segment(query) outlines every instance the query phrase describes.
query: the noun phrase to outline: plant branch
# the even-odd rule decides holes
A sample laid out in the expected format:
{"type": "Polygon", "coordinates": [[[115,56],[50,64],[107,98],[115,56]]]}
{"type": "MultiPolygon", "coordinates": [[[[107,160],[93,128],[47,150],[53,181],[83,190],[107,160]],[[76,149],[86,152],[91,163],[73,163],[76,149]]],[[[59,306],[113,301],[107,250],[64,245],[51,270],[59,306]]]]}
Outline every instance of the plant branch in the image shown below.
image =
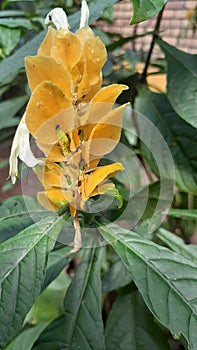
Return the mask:
{"type": "Polygon", "coordinates": [[[74,245],[73,249],[71,249],[68,253],[66,257],[68,257],[72,254],[75,253],[80,250],[82,243],[81,237],[80,226],[78,218],[78,213],[77,209],[74,218],[73,216],[73,221],[75,232],[74,241],[74,245]]]}
{"type": "Polygon", "coordinates": [[[162,18],[165,6],[164,4],[164,6],[160,12],[159,13],[157,17],[156,23],[155,26],[153,33],[152,39],[149,50],[146,61],[143,71],[140,78],[140,82],[143,83],[147,80],[146,79],[147,73],[151,58],[152,54],[155,44],[155,42],[159,35],[159,31],[162,18]]]}

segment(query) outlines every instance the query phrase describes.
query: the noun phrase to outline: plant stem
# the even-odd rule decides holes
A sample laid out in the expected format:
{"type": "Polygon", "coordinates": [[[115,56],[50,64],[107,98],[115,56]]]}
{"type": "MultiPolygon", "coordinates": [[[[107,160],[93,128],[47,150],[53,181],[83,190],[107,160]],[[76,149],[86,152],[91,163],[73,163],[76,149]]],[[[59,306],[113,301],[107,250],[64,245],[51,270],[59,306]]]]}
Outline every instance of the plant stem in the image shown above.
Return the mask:
{"type": "Polygon", "coordinates": [[[75,217],[74,215],[73,221],[75,232],[74,241],[74,245],[73,249],[72,249],[68,252],[67,257],[68,257],[73,253],[75,253],[80,250],[82,243],[81,237],[80,226],[78,218],[78,212],[76,209],[75,217]]]}
{"type": "Polygon", "coordinates": [[[146,61],[143,71],[141,75],[140,80],[141,83],[145,83],[146,81],[146,79],[147,73],[151,58],[155,43],[156,39],[158,38],[159,30],[162,18],[165,5],[164,6],[160,12],[159,13],[157,17],[157,18],[153,34],[152,39],[149,50],[146,61]]]}

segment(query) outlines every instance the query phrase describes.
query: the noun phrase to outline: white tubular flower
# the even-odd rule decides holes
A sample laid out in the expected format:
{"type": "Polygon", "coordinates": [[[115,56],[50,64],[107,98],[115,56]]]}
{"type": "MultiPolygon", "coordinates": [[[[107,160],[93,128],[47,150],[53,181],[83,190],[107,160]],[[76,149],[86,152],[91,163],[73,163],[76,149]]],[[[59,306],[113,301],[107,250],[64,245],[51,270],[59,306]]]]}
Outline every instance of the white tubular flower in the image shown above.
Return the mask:
{"type": "Polygon", "coordinates": [[[18,157],[29,167],[33,167],[43,162],[35,158],[31,150],[29,140],[29,132],[26,125],[25,118],[25,114],[24,114],[20,122],[16,131],[12,145],[11,150],[9,161],[9,177],[11,177],[12,182],[14,185],[16,181],[18,176],[18,157]]]}
{"type": "Polygon", "coordinates": [[[45,24],[47,25],[53,22],[57,29],[62,29],[69,30],[69,26],[67,16],[63,9],[58,7],[56,8],[55,8],[48,13],[45,19],[45,24]]]}
{"type": "Polygon", "coordinates": [[[88,6],[86,2],[86,0],[82,0],[81,9],[81,16],[80,25],[80,29],[84,27],[88,26],[89,14],[89,10],[88,6]]]}

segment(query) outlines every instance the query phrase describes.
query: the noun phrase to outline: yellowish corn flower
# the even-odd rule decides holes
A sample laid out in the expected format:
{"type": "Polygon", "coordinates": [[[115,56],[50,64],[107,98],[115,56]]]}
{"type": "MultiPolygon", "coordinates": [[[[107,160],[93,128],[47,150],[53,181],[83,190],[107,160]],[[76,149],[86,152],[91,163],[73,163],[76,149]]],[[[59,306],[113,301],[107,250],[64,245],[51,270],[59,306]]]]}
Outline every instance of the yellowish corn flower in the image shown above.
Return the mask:
{"type": "MultiPolygon", "coordinates": [[[[49,27],[47,35],[39,47],[37,56],[27,56],[25,62],[29,86],[32,94],[26,109],[25,121],[28,132],[34,137],[39,148],[46,158],[38,161],[34,170],[44,187],[44,191],[39,193],[37,197],[41,205],[50,210],[58,210],[68,204],[74,220],[74,224],[76,233],[73,252],[78,250],[81,245],[80,231],[77,214],[79,210],[84,210],[88,199],[93,196],[114,190],[114,184],[105,182],[119,170],[123,170],[123,166],[119,163],[102,166],[98,166],[99,160],[112,151],[119,141],[122,127],[122,115],[125,105],[112,109],[117,96],[128,86],[115,84],[102,88],[102,69],[107,57],[105,46],[99,38],[95,36],[92,30],[87,26],[89,11],[85,0],[82,3],[80,29],[75,33],[70,33],[67,17],[64,11],[59,8],[54,9],[47,15],[45,23],[53,22],[57,28],[49,27]]],[[[29,139],[29,133],[25,137],[29,139]]],[[[10,174],[13,178],[11,169],[10,174]]]]}

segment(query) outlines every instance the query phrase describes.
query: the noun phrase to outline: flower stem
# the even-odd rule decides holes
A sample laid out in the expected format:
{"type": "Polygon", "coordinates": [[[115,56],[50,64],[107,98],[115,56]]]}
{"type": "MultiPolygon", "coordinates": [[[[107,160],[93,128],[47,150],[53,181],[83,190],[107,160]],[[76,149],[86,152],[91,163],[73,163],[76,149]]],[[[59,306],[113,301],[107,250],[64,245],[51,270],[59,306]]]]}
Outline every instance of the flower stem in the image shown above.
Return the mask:
{"type": "Polygon", "coordinates": [[[73,249],[72,249],[68,252],[67,256],[68,258],[71,254],[75,253],[80,250],[82,242],[81,237],[80,226],[78,218],[78,212],[76,209],[76,213],[73,219],[74,226],[75,230],[74,245],[73,249]]]}

